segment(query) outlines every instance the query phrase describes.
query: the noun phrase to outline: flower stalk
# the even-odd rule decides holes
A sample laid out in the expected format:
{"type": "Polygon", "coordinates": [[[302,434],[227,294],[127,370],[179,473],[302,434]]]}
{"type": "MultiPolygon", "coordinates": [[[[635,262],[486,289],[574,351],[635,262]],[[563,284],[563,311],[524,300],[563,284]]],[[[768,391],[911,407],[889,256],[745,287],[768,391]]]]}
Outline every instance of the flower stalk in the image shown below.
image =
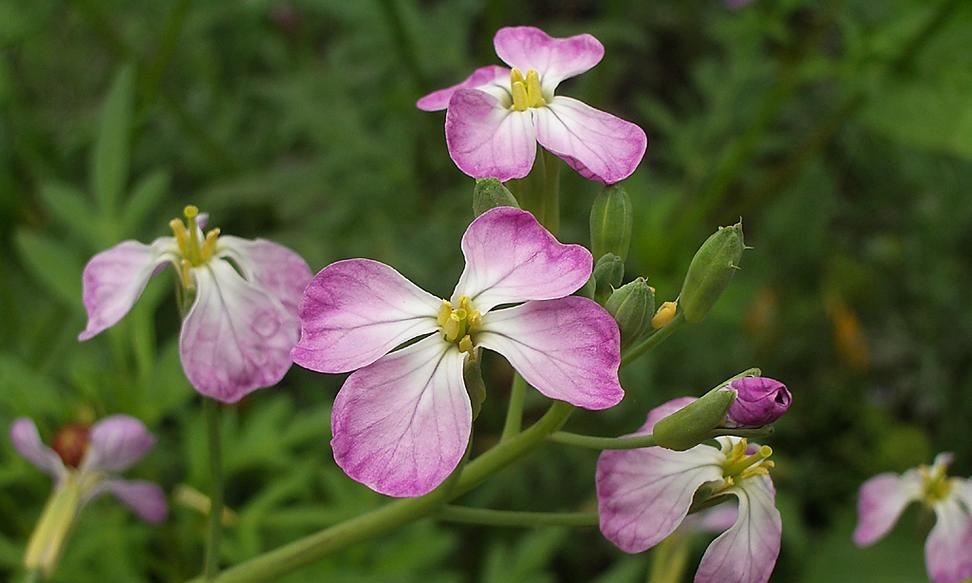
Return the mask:
{"type": "Polygon", "coordinates": [[[220,551],[222,535],[223,495],[223,479],[220,436],[220,406],[214,399],[204,399],[204,415],[206,424],[211,478],[210,491],[210,506],[208,516],[208,525],[203,572],[207,580],[215,578],[219,572],[220,551]]]}

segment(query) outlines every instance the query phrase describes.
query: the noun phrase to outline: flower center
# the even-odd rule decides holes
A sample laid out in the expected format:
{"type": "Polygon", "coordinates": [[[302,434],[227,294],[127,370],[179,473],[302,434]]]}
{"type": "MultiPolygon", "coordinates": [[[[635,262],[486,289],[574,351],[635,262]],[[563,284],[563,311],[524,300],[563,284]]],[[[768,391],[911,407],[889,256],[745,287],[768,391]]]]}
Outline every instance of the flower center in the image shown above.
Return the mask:
{"type": "Polygon", "coordinates": [[[473,348],[471,336],[481,324],[481,313],[475,309],[467,296],[460,296],[457,308],[449,301],[443,300],[437,316],[437,321],[446,341],[457,344],[461,352],[471,352],[473,348]]]}
{"type": "Polygon", "coordinates": [[[956,481],[946,475],[947,464],[935,464],[932,466],[923,466],[919,467],[919,472],[923,478],[922,497],[927,504],[932,505],[945,499],[950,493],[956,481]]]}
{"type": "Polygon", "coordinates": [[[83,459],[88,449],[89,441],[89,429],[87,425],[77,423],[64,426],[54,435],[52,442],[52,448],[67,466],[74,468],[78,467],[83,459]]]}
{"type": "Polygon", "coordinates": [[[546,106],[546,102],[542,95],[540,80],[537,71],[533,69],[529,69],[525,77],[519,69],[513,68],[511,72],[511,92],[513,101],[512,108],[515,111],[524,111],[529,108],[546,106]]]}
{"type": "Polygon", "coordinates": [[[766,445],[760,446],[756,452],[749,455],[747,451],[749,447],[747,440],[743,438],[730,448],[724,451],[726,458],[723,464],[723,475],[724,483],[723,488],[727,488],[754,476],[769,474],[769,470],[775,466],[774,462],[768,459],[773,453],[772,448],[766,445]]]}
{"type": "Polygon", "coordinates": [[[170,221],[169,225],[172,230],[182,257],[180,263],[180,276],[185,286],[190,287],[189,269],[208,263],[215,251],[220,233],[219,227],[212,229],[206,233],[204,239],[200,241],[200,230],[198,226],[197,219],[199,212],[197,207],[193,205],[187,205],[183,212],[186,222],[175,218],[170,221]]]}

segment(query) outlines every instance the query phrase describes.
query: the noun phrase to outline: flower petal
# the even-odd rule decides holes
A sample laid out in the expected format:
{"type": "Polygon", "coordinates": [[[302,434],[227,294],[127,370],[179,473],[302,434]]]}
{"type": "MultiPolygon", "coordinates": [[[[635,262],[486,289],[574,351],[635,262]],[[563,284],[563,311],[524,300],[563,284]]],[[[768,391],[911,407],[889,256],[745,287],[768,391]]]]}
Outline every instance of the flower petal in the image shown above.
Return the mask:
{"type": "Polygon", "coordinates": [[[460,89],[475,89],[489,93],[501,99],[505,95],[507,99],[511,99],[509,93],[511,69],[496,65],[477,68],[470,76],[460,83],[428,94],[419,99],[415,105],[420,109],[426,111],[435,111],[447,109],[452,95],[460,89]]]}
{"type": "Polygon", "coordinates": [[[150,451],[155,444],[156,439],[139,419],[125,415],[115,415],[104,418],[91,427],[89,447],[81,466],[85,470],[107,472],[121,472],[131,467],[150,451]]]}
{"type": "Polygon", "coordinates": [[[654,425],[659,421],[695,401],[696,397],[690,397],[686,396],[673,399],[662,404],[652,409],[649,413],[645,422],[634,435],[647,434],[652,433],[654,425]]]}
{"type": "Polygon", "coordinates": [[[180,339],[180,354],[184,370],[190,382],[200,393],[226,403],[235,402],[254,390],[274,385],[282,379],[292,363],[290,353],[297,341],[298,325],[295,315],[290,313],[269,293],[243,279],[227,261],[217,259],[192,270],[197,290],[196,299],[183,323],[180,339]]]}
{"type": "Polygon", "coordinates": [[[601,533],[622,550],[631,553],[641,552],[656,545],[675,531],[685,518],[698,488],[706,482],[718,480],[722,477],[721,464],[724,458],[718,449],[704,444],[679,452],[658,447],[630,450],[604,451],[598,459],[596,481],[601,533]]]}
{"type": "Polygon", "coordinates": [[[120,321],[141,295],[149,280],[166,261],[171,261],[176,249],[174,239],[163,237],[148,245],[135,241],[125,241],[94,256],[85,266],[83,274],[83,301],[88,317],[87,327],[77,337],[82,341],[89,339],[120,321]]]}
{"type": "Polygon", "coordinates": [[[349,376],[335,399],[331,415],[332,447],[335,461],[350,477],[383,494],[401,497],[420,496],[433,490],[456,468],[466,449],[472,424],[471,406],[463,381],[464,354],[436,334],[401,350],[392,353],[349,376]]]}
{"type": "Polygon", "coordinates": [[[511,179],[525,177],[533,167],[536,154],[536,131],[532,111],[513,111],[494,95],[474,89],[460,89],[454,93],[449,103],[445,124],[446,141],[450,156],[460,170],[474,178],[492,177],[504,182],[511,179]]]}
{"type": "Polygon", "coordinates": [[[860,547],[869,546],[884,536],[892,528],[907,505],[912,501],[919,499],[921,492],[921,477],[916,471],[911,470],[900,476],[893,473],[880,474],[866,481],[859,490],[858,513],[858,523],[853,535],[853,542],[860,547]]]}
{"type": "Polygon", "coordinates": [[[635,124],[589,106],[573,98],[557,96],[545,107],[535,109],[537,139],[542,146],[559,157],[585,178],[612,184],[630,176],[638,166],[647,148],[647,138],[645,132],[635,124]]]}
{"type": "Polygon", "coordinates": [[[582,297],[570,296],[554,300],[531,301],[516,307],[490,312],[483,317],[482,330],[475,338],[476,344],[502,354],[529,384],[548,397],[565,401],[583,408],[598,410],[617,405],[625,394],[619,383],[620,341],[617,325],[608,312],[591,300],[582,297]]]}
{"type": "Polygon", "coordinates": [[[728,503],[724,503],[715,507],[707,509],[697,514],[689,515],[683,524],[687,524],[691,518],[699,517],[691,523],[696,532],[713,533],[721,533],[727,530],[736,522],[738,515],[738,507],[728,503]]]}
{"type": "Polygon", "coordinates": [[[30,418],[22,417],[15,420],[11,427],[10,434],[13,445],[19,454],[38,468],[56,480],[60,479],[66,472],[63,462],[57,453],[42,442],[35,424],[30,418]]]}
{"type": "Polygon", "coordinates": [[[420,289],[394,269],[382,263],[366,259],[352,259],[333,263],[319,272],[307,287],[299,309],[301,339],[293,351],[293,360],[301,366],[320,372],[332,373],[347,372],[373,363],[400,344],[438,329],[436,318],[442,300],[420,289]]]}
{"type": "Polygon", "coordinates": [[[544,95],[551,97],[561,81],[588,71],[600,62],[604,54],[604,47],[596,38],[589,34],[584,34],[563,38],[552,37],[538,28],[527,26],[501,28],[494,37],[494,45],[497,55],[510,66],[518,68],[525,76],[529,69],[534,69],[539,74],[544,95]]]}
{"type": "Polygon", "coordinates": [[[220,246],[218,256],[231,258],[239,267],[247,280],[275,296],[288,312],[296,314],[300,300],[306,287],[313,275],[309,267],[302,257],[287,247],[264,239],[248,240],[232,236],[223,236],[218,239],[220,246]]]}
{"type": "Polygon", "coordinates": [[[972,577],[972,516],[962,508],[954,495],[935,505],[936,522],[927,539],[925,547],[926,565],[929,577],[935,583],[959,583],[967,581],[972,577]]]}
{"type": "Polygon", "coordinates": [[[500,304],[561,298],[569,295],[584,285],[592,273],[593,260],[589,251],[578,245],[561,244],[528,212],[510,207],[499,207],[486,212],[472,222],[463,236],[461,245],[465,261],[465,267],[452,297],[455,302],[462,295],[469,297],[476,309],[484,313],[500,304]]]}
{"type": "Polygon", "coordinates": [[[89,500],[95,498],[104,493],[110,493],[134,511],[142,520],[154,524],[161,523],[166,519],[168,511],[165,493],[157,484],[148,481],[136,480],[122,480],[114,479],[101,482],[89,500]]]}
{"type": "Polygon", "coordinates": [[[739,500],[738,513],[735,524],[711,543],[703,556],[694,579],[695,583],[766,583],[771,575],[780,551],[782,528],[781,516],[775,506],[775,492],[768,476],[755,476],[726,491],[737,496],[739,500]]]}

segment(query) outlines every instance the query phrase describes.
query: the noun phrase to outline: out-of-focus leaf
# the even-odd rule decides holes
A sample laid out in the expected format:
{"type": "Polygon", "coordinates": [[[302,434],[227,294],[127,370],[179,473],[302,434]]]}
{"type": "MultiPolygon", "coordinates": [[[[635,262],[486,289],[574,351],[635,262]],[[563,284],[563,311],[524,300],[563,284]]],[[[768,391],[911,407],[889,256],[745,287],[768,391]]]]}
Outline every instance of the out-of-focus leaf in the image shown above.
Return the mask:
{"type": "Polygon", "coordinates": [[[561,528],[544,528],[523,534],[515,545],[509,546],[507,544],[498,542],[489,550],[483,575],[481,579],[482,583],[503,583],[511,581],[551,582],[556,581],[549,569],[549,564],[562,542],[567,536],[569,531],[561,528]]]}
{"type": "MultiPolygon", "coordinates": [[[[169,190],[171,178],[170,173],[165,170],[157,170],[140,179],[134,187],[123,211],[121,223],[124,236],[133,236],[138,233],[140,228],[152,212],[158,209],[161,202],[169,190]]],[[[159,224],[161,225],[166,222],[160,217],[159,224]]]]}
{"type": "Polygon", "coordinates": [[[116,215],[124,186],[128,176],[130,153],[130,140],[133,114],[135,70],[132,65],[125,65],[117,73],[102,106],[99,127],[93,151],[91,170],[91,189],[101,211],[109,216],[116,215]]]}
{"type": "Polygon", "coordinates": [[[20,229],[16,235],[17,248],[24,266],[36,277],[39,282],[45,285],[50,293],[61,300],[68,306],[74,309],[81,309],[81,283],[82,261],[69,247],[51,237],[20,229]]]}
{"type": "Polygon", "coordinates": [[[91,207],[84,193],[74,187],[67,184],[56,182],[49,182],[42,185],[39,192],[46,209],[51,215],[59,223],[90,244],[93,248],[98,246],[100,242],[98,226],[99,218],[91,207]]]}
{"type": "Polygon", "coordinates": [[[36,372],[14,355],[0,352],[0,410],[11,417],[26,415],[40,419],[54,419],[63,418],[69,411],[58,383],[51,379],[36,372]]]}

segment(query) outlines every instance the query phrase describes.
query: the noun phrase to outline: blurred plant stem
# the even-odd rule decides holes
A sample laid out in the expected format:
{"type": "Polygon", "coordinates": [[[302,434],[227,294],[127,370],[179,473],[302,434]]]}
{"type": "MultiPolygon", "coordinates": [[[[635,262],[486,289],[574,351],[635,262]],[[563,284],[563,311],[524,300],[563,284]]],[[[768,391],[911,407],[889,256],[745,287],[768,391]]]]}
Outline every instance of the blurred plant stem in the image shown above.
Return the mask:
{"type": "Polygon", "coordinates": [[[223,479],[220,437],[220,404],[213,399],[204,398],[204,415],[207,428],[207,435],[211,478],[210,491],[210,506],[208,516],[208,528],[203,571],[205,579],[213,579],[219,574],[220,549],[222,534],[223,494],[223,479]]]}
{"type": "Polygon", "coordinates": [[[668,537],[655,547],[652,553],[651,565],[648,574],[647,583],[677,583],[681,580],[687,566],[691,547],[691,541],[677,532],[668,537]]]}
{"type": "Polygon", "coordinates": [[[598,525],[598,514],[594,512],[566,512],[562,513],[546,512],[530,512],[510,511],[445,505],[436,516],[438,519],[452,522],[493,526],[520,527],[562,526],[591,527],[598,525]]]}
{"type": "Polygon", "coordinates": [[[510,393],[507,413],[501,436],[501,441],[507,440],[520,432],[522,424],[522,416],[527,385],[526,381],[520,374],[515,372],[512,383],[510,393]]]}
{"type": "MultiPolygon", "coordinates": [[[[163,30],[163,37],[159,44],[159,51],[153,63],[147,67],[148,74],[139,85],[140,101],[143,106],[150,105],[157,95],[162,105],[197,145],[213,165],[225,172],[235,171],[238,166],[228,152],[211,136],[203,125],[191,115],[173,95],[163,87],[161,82],[164,72],[170,61],[188,11],[188,2],[181,1],[174,6],[163,30]]],[[[144,64],[141,56],[113,27],[102,6],[93,0],[72,0],[75,6],[113,53],[120,59],[144,64]]]]}
{"type": "MultiPolygon", "coordinates": [[[[549,436],[548,440],[554,443],[598,450],[624,450],[651,447],[656,445],[654,436],[650,434],[627,437],[600,437],[561,431],[557,431],[549,436]]],[[[772,427],[762,427],[750,429],[737,429],[727,428],[713,430],[708,436],[712,438],[723,436],[733,436],[749,438],[763,438],[772,435],[774,431],[772,427]]]]}

